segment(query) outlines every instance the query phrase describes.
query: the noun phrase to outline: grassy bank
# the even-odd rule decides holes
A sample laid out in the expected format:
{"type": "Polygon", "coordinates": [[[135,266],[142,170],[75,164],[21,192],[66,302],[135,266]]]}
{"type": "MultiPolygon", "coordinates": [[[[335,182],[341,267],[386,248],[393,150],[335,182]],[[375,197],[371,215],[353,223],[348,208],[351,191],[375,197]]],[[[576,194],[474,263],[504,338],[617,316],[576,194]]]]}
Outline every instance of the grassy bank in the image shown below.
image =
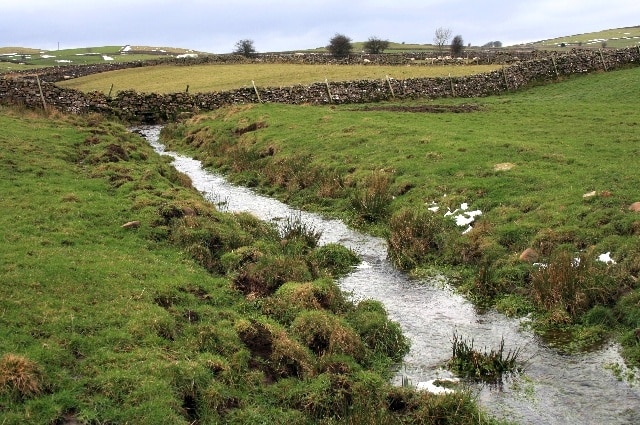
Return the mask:
{"type": "Polygon", "coordinates": [[[509,315],[534,314],[534,328],[563,350],[572,351],[591,347],[617,334],[630,364],[640,365],[640,346],[634,329],[640,328],[637,281],[640,270],[640,216],[627,207],[640,199],[637,183],[639,161],[636,87],[640,68],[614,72],[592,74],[499,97],[476,99],[451,99],[388,104],[303,107],[270,104],[232,107],[168,128],[164,139],[175,148],[192,152],[209,165],[230,175],[231,180],[254,187],[300,207],[320,211],[387,237],[395,264],[415,273],[428,273],[431,267],[452,269],[450,274],[462,289],[481,304],[495,306],[509,315]],[[457,226],[444,212],[479,211],[472,230],[462,235],[468,224],[457,226]],[[615,264],[598,261],[599,255],[609,253],[615,264]],[[527,262],[518,257],[528,248],[534,251],[527,262]],[[576,258],[582,259],[579,267],[574,267],[576,258]]]}
{"type": "Polygon", "coordinates": [[[245,214],[224,214],[215,210],[191,187],[189,179],[168,165],[167,159],[158,157],[141,138],[97,116],[83,117],[48,116],[2,108],[0,114],[0,190],[3,204],[0,288],[0,424],[103,423],[169,424],[266,423],[489,423],[468,392],[439,396],[388,386],[389,366],[400,359],[409,346],[395,323],[389,321],[381,304],[367,300],[355,305],[346,299],[332,280],[358,263],[353,253],[339,246],[316,247],[318,233],[291,219],[280,231],[245,214]]]}

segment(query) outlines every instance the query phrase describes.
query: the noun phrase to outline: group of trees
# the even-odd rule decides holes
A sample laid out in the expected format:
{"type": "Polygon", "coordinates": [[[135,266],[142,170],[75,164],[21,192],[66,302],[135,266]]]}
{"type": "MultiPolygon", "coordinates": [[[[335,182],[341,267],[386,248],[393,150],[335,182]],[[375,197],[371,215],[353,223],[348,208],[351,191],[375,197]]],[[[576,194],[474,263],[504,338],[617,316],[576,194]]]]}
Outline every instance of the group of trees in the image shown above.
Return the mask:
{"type": "MultiPolygon", "coordinates": [[[[449,28],[439,27],[435,32],[433,41],[439,54],[444,54],[447,45],[452,56],[460,57],[464,50],[464,42],[461,35],[455,35],[452,40],[452,32],[449,28]]],[[[343,34],[337,33],[331,38],[327,47],[330,54],[336,57],[346,57],[352,52],[353,48],[350,38],[343,34]]],[[[374,54],[379,54],[384,52],[389,46],[389,41],[372,36],[364,43],[363,48],[364,52],[374,54]]],[[[253,57],[256,53],[253,41],[248,39],[244,39],[237,42],[233,53],[242,55],[248,57],[253,57]]],[[[491,41],[482,47],[502,47],[501,41],[491,41]]]]}

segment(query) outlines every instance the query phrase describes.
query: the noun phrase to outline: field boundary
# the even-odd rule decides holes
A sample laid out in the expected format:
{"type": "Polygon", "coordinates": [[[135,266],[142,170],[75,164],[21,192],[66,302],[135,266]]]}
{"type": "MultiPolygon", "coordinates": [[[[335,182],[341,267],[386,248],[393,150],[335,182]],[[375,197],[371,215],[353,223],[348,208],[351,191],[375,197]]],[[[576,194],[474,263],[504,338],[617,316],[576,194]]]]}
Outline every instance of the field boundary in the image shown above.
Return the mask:
{"type": "MultiPolygon", "coordinates": [[[[513,59],[511,64],[492,72],[460,77],[418,78],[400,80],[392,79],[316,83],[309,85],[299,85],[288,87],[252,87],[228,91],[192,94],[187,92],[165,94],[141,93],[131,90],[118,92],[113,96],[97,92],[85,93],[75,90],[58,87],[55,82],[74,76],[85,75],[133,66],[149,66],[148,63],[121,64],[108,66],[95,65],[68,67],[45,68],[37,72],[8,74],[0,78],[0,103],[26,106],[30,108],[53,108],[69,113],[87,113],[96,112],[134,123],[158,123],[176,120],[184,115],[214,110],[226,105],[253,103],[320,104],[345,104],[378,102],[395,99],[442,98],[450,97],[473,98],[489,96],[520,89],[535,83],[551,82],[568,76],[593,72],[603,72],[640,65],[640,47],[611,50],[574,50],[566,54],[539,54],[540,58],[523,61],[513,59]]],[[[188,61],[184,64],[200,64],[200,62],[188,61]]]]}

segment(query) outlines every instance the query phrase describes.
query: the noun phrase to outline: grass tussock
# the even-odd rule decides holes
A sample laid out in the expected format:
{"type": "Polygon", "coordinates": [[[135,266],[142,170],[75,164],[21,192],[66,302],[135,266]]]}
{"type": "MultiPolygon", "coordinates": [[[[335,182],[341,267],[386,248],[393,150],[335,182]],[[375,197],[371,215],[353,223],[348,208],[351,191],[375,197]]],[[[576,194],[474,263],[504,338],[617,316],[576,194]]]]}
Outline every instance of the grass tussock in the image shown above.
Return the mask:
{"type": "Polygon", "coordinates": [[[452,356],[447,364],[448,368],[461,377],[470,378],[495,383],[500,382],[504,374],[514,372],[518,372],[522,370],[519,358],[519,349],[511,350],[505,353],[504,342],[503,338],[498,348],[482,352],[475,349],[473,340],[469,341],[462,338],[457,334],[454,334],[452,341],[452,356]]]}
{"type": "Polygon", "coordinates": [[[43,375],[41,369],[38,364],[29,359],[19,355],[7,353],[0,360],[0,393],[8,393],[20,399],[38,395],[43,391],[43,375]]]}

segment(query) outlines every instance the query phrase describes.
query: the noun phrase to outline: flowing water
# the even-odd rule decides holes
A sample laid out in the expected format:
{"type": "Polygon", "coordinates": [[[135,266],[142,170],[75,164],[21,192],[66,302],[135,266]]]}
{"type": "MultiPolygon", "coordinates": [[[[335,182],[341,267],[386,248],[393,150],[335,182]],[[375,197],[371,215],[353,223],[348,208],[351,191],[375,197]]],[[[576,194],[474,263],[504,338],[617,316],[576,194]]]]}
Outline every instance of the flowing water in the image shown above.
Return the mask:
{"type": "Polygon", "coordinates": [[[598,351],[572,356],[561,355],[545,346],[529,332],[522,329],[522,320],[511,319],[493,311],[478,313],[472,304],[456,293],[444,280],[417,281],[394,269],[386,259],[386,241],[350,230],[341,221],[325,219],[315,214],[295,210],[280,202],[257,194],[246,188],[232,185],[219,175],[203,170],[199,161],[167,151],[158,141],[159,127],[138,128],[158,153],[174,157],[174,167],[190,177],[195,188],[222,209],[232,212],[247,211],[267,222],[296,217],[323,233],[319,244],[339,243],[358,253],[364,261],[357,269],[339,282],[343,290],[351,293],[354,299],[376,299],[384,304],[391,319],[399,323],[413,345],[396,379],[400,382],[415,384],[452,376],[442,367],[451,355],[451,340],[454,333],[466,340],[473,339],[475,348],[497,349],[503,337],[506,351],[520,349],[519,358],[526,361],[525,374],[506,380],[500,387],[474,386],[480,404],[493,416],[524,424],[640,424],[640,385],[617,379],[609,365],[623,365],[616,346],[610,345],[598,351]]]}

